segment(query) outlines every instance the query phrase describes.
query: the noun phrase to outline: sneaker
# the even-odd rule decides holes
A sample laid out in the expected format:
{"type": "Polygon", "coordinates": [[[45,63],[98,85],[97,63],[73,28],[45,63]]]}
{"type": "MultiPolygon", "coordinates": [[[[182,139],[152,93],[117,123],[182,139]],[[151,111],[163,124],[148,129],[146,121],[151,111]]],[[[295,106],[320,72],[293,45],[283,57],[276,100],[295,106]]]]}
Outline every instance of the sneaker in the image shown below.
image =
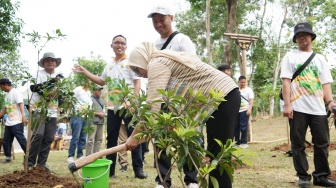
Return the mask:
{"type": "Polygon", "coordinates": [[[199,188],[198,184],[196,183],[189,183],[187,187],[188,188],[199,188]]]}
{"type": "Polygon", "coordinates": [[[240,147],[238,146],[240,145],[235,144],[231,147],[234,148],[240,147]]]}
{"type": "Polygon", "coordinates": [[[70,164],[74,162],[74,158],[73,157],[69,157],[67,160],[68,164],[70,164]]]}
{"type": "Polygon", "coordinates": [[[2,163],[11,163],[13,161],[11,159],[7,159],[7,158],[3,160],[2,163]]]}
{"type": "Polygon", "coordinates": [[[134,170],[135,178],[143,179],[147,178],[147,175],[144,171],[143,173],[143,169],[139,169],[141,170],[135,171],[134,170]]]}
{"type": "Polygon", "coordinates": [[[120,171],[123,172],[127,171],[127,165],[123,166],[121,166],[120,171]]]}
{"type": "Polygon", "coordinates": [[[158,185],[154,188],[164,188],[164,186],[162,185],[158,185]]]}
{"type": "Polygon", "coordinates": [[[116,178],[116,175],[112,175],[108,178],[116,178]]]}
{"type": "Polygon", "coordinates": [[[247,144],[242,144],[238,146],[241,148],[248,148],[250,146],[247,144]]]}

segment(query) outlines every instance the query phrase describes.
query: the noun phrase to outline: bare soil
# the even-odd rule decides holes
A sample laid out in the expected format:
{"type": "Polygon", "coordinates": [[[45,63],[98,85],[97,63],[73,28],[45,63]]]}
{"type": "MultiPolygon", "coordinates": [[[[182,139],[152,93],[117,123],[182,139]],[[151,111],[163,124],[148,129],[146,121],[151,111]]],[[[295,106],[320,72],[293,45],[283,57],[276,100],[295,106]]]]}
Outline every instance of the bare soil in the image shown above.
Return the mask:
{"type": "Polygon", "coordinates": [[[38,167],[33,167],[35,168],[31,169],[26,173],[25,174],[24,170],[20,171],[14,171],[13,173],[0,176],[0,187],[3,188],[10,188],[14,187],[27,188],[49,188],[51,187],[56,188],[60,188],[64,187],[69,188],[74,188],[83,187],[83,185],[79,185],[74,179],[73,177],[57,177],[56,175],[49,173],[46,172],[44,168],[38,167]]]}
{"type": "MultiPolygon", "coordinates": [[[[287,143],[285,143],[274,147],[272,150],[273,151],[278,151],[286,153],[288,156],[288,151],[290,150],[289,146],[290,147],[287,143]]],[[[307,141],[306,142],[306,147],[305,151],[308,152],[314,152],[313,144],[312,144],[307,141]]],[[[329,146],[329,151],[336,150],[336,142],[331,142],[329,146]]],[[[336,171],[332,171],[330,176],[329,177],[330,179],[335,180],[336,180],[336,171]]]]}

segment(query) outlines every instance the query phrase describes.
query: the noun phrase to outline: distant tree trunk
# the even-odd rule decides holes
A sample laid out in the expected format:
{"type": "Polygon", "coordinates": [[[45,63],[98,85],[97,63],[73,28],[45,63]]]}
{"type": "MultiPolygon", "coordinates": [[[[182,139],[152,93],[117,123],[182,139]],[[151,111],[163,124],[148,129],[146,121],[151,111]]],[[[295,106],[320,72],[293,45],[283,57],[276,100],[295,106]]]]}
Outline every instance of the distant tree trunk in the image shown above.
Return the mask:
{"type": "MultiPolygon", "coordinates": [[[[279,32],[277,44],[278,46],[278,50],[276,66],[274,71],[273,84],[273,92],[276,88],[277,84],[277,79],[279,74],[280,68],[281,55],[280,42],[282,34],[282,31],[286,22],[287,18],[288,8],[286,4],[285,5],[285,10],[282,24],[279,32]]],[[[270,111],[269,113],[271,117],[274,115],[274,110],[275,102],[274,97],[275,96],[271,95],[270,100],[270,111]]]]}
{"type": "MultiPolygon", "coordinates": [[[[238,0],[226,0],[228,11],[228,17],[226,31],[224,32],[229,33],[233,33],[234,28],[237,21],[236,13],[238,0]]],[[[231,39],[229,38],[226,39],[229,41],[230,41],[224,48],[224,62],[229,65],[231,66],[232,64],[232,50],[231,39]]]]}
{"type": "Polygon", "coordinates": [[[208,59],[208,64],[214,67],[213,62],[211,47],[210,30],[210,6],[211,0],[206,0],[206,44],[208,59]]]}

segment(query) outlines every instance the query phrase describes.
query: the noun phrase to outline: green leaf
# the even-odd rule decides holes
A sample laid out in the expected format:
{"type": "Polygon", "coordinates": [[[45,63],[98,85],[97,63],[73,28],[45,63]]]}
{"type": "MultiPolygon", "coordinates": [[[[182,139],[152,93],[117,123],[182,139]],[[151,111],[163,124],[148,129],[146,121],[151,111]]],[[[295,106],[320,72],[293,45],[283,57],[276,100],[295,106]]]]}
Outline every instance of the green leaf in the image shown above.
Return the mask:
{"type": "Polygon", "coordinates": [[[212,184],[214,188],[219,188],[219,185],[217,179],[212,176],[210,176],[210,179],[212,184]]]}

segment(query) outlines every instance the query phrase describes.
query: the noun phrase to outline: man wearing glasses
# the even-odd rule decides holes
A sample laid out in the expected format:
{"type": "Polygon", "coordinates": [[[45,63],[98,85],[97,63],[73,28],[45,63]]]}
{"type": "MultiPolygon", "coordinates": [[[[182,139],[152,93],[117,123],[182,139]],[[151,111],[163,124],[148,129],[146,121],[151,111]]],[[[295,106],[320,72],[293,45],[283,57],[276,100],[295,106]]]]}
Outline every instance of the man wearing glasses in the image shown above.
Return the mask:
{"type": "MultiPolygon", "coordinates": [[[[107,121],[107,149],[118,145],[118,138],[119,134],[120,126],[123,120],[126,127],[128,136],[130,136],[134,128],[128,126],[132,118],[133,117],[125,117],[125,111],[120,117],[119,113],[119,109],[115,114],[114,109],[113,99],[119,96],[115,91],[121,88],[120,81],[123,79],[133,88],[134,94],[139,94],[140,88],[140,78],[132,71],[126,67],[128,61],[125,52],[127,48],[127,42],[125,37],[121,35],[118,35],[113,38],[111,46],[116,56],[109,62],[107,64],[101,76],[94,75],[81,66],[78,65],[74,67],[73,71],[77,73],[83,74],[89,78],[93,82],[102,86],[106,84],[106,79],[109,78],[113,81],[108,86],[108,101],[107,106],[108,110],[107,121]]],[[[134,172],[136,178],[144,179],[147,178],[147,174],[143,170],[143,166],[141,154],[141,149],[140,144],[136,149],[131,152],[132,158],[132,164],[134,172]]],[[[110,167],[110,177],[115,178],[115,171],[117,154],[106,155],[106,159],[112,160],[112,163],[110,167]]]]}

